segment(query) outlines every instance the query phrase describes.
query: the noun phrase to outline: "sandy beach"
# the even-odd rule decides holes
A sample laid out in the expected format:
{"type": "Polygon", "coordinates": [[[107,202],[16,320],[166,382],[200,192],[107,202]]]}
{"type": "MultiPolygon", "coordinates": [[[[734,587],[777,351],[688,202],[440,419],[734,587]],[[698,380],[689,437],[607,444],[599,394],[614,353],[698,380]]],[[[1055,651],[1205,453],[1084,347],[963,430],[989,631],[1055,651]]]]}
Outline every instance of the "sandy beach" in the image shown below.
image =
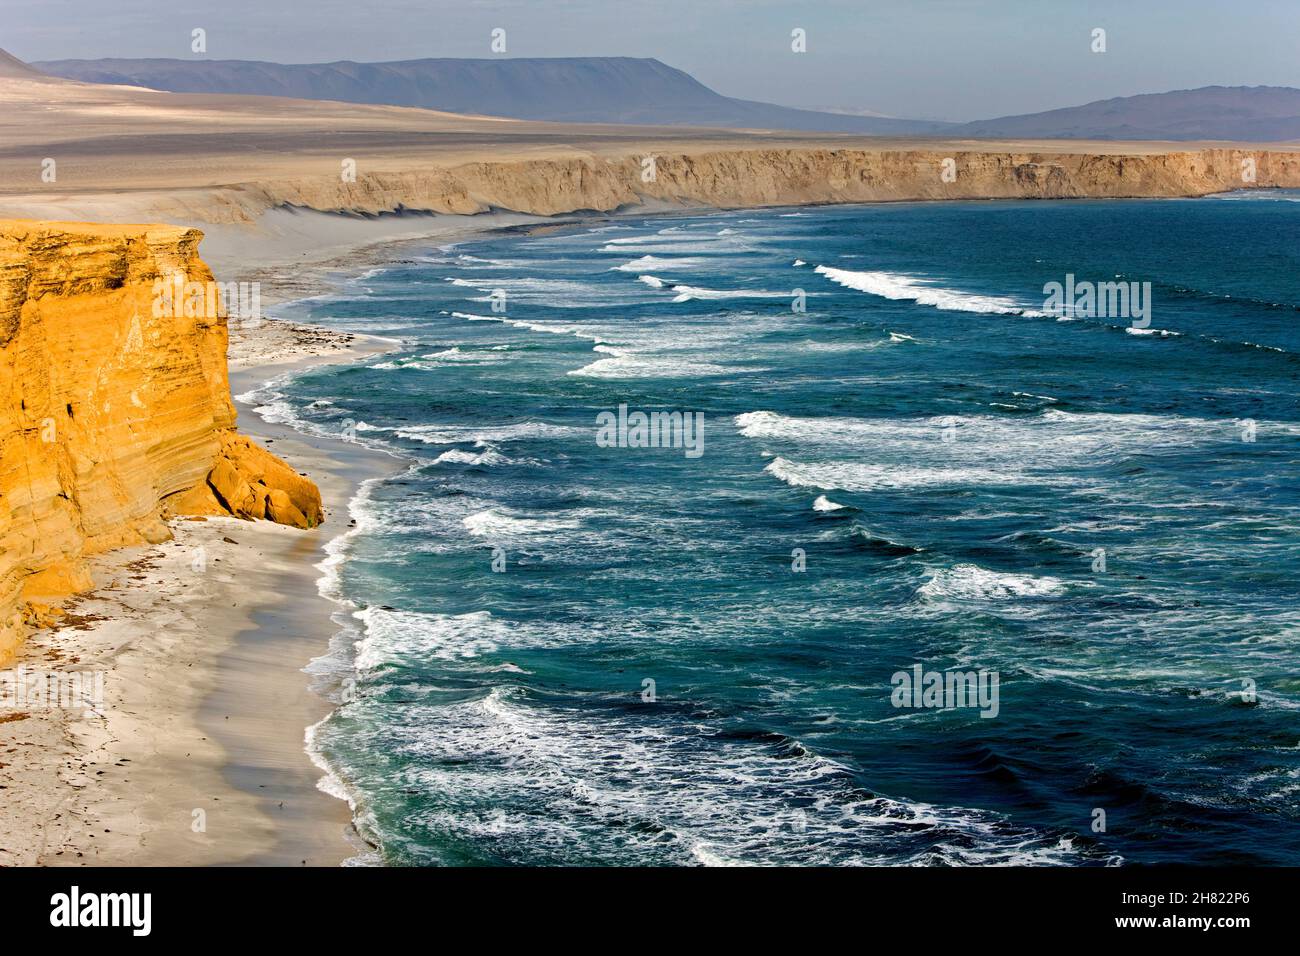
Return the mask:
{"type": "Polygon", "coordinates": [[[412,244],[449,243],[492,230],[558,225],[555,219],[500,213],[473,216],[418,216],[357,219],[308,211],[275,210],[251,226],[209,226],[200,251],[218,275],[251,275],[261,283],[268,319],[229,319],[229,370],[241,431],[317,482],[324,501],[327,523],[313,531],[223,517],[173,519],[172,540],[156,546],[119,549],[93,558],[94,590],[63,602],[67,616],[59,625],[33,633],[9,668],[48,675],[76,671],[104,674],[104,703],[100,711],[59,709],[0,710],[7,742],[0,754],[0,865],[237,865],[334,866],[367,853],[346,802],[321,787],[323,773],[304,749],[306,732],[333,708],[304,668],[329,650],[339,606],[317,589],[328,543],[348,531],[348,504],[363,480],[398,473],[405,464],[392,456],[265,421],[237,397],[271,380],[322,364],[354,362],[395,348],[394,341],[275,319],[275,303],[328,292],[337,282],[402,258],[412,244]]]}
{"type": "MultiPolygon", "coordinates": [[[[0,712],[7,738],[0,764],[0,865],[335,865],[359,852],[346,803],[317,789],[321,775],[304,750],[304,730],[328,714],[330,703],[311,691],[303,667],[327,649],[336,605],[320,596],[316,584],[326,543],[348,529],[347,505],[360,481],[401,468],[392,457],[266,423],[241,404],[240,427],[320,484],[328,522],[315,532],[231,518],[177,519],[169,543],[102,554],[95,561],[96,590],[67,601],[69,616],[59,627],[34,633],[13,665],[31,672],[103,671],[105,695],[102,711],[60,709],[0,712]]],[[[232,344],[232,392],[238,393],[315,363],[355,361],[392,347],[388,342],[266,322],[259,336],[232,344]]]]}

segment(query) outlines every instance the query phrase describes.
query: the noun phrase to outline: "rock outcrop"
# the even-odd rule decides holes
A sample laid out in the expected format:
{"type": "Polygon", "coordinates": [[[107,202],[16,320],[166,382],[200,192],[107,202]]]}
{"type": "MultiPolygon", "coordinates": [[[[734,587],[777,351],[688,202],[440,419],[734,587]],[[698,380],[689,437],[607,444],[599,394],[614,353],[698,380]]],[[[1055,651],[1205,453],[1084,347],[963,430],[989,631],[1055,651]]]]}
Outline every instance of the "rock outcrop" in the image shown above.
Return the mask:
{"type": "Polygon", "coordinates": [[[166,502],[167,514],[190,515],[228,515],[249,519],[264,519],[304,529],[314,528],[325,519],[319,490],[311,480],[295,472],[279,459],[244,436],[227,432],[222,434],[219,453],[205,481],[166,502]]]}
{"type": "Polygon", "coordinates": [[[323,519],[319,493],[312,483],[235,431],[226,367],[227,323],[215,296],[179,301],[158,294],[178,279],[206,292],[214,278],[197,254],[201,231],[167,226],[121,226],[0,220],[0,663],[12,652],[29,624],[42,618],[29,604],[34,598],[57,598],[93,585],[83,558],[110,548],[168,540],[167,515],[192,513],[264,518],[310,528],[323,519]]]}

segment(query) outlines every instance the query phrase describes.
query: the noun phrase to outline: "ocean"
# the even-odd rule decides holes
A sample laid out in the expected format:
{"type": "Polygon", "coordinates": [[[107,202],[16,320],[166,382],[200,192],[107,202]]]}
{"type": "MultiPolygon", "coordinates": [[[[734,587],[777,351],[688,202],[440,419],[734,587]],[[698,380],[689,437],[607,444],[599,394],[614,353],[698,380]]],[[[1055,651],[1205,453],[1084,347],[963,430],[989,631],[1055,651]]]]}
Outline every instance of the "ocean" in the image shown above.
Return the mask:
{"type": "Polygon", "coordinates": [[[1300,193],[1272,190],[1190,200],[915,203],[607,219],[405,251],[399,261],[278,311],[283,317],[401,339],[399,351],[270,383],[253,395],[265,417],[390,451],[407,464],[394,478],[368,482],[351,505],[355,525],[332,545],[320,587],[341,604],[333,649],[309,668],[339,707],[310,737],[374,851],[356,861],[397,865],[1300,864],[1300,193]],[[1047,284],[1122,283],[1071,309],[1048,307],[1047,284]]]}

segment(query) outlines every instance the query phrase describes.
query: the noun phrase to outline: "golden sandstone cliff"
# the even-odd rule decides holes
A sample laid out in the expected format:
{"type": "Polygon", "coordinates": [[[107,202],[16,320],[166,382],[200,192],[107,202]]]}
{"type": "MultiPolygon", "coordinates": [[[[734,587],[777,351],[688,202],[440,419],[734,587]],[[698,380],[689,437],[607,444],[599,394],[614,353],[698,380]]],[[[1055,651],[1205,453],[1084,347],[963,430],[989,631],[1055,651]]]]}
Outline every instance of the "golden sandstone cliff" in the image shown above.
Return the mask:
{"type": "Polygon", "coordinates": [[[0,220],[0,663],[22,639],[28,600],[66,595],[93,585],[82,558],[111,548],[166,540],[171,535],[163,519],[174,514],[237,514],[310,528],[324,519],[319,493],[312,483],[235,432],[226,368],[227,333],[224,312],[203,299],[159,303],[158,289],[179,275],[191,290],[208,290],[214,277],[197,254],[200,231],[166,226],[120,226],[0,220]]]}
{"type": "Polygon", "coordinates": [[[1016,150],[983,143],[979,148],[944,146],[928,149],[798,147],[704,149],[685,152],[652,149],[621,155],[581,155],[445,165],[432,164],[419,169],[380,169],[358,156],[355,181],[336,174],[289,179],[272,178],[163,198],[159,208],[170,216],[214,222],[251,222],[270,208],[291,207],[364,215],[403,211],[466,214],[503,210],[546,216],[585,211],[607,212],[646,204],[737,208],[809,204],[954,199],[1188,197],[1252,187],[1300,187],[1300,151],[1223,147],[1122,152],[1016,150]]]}

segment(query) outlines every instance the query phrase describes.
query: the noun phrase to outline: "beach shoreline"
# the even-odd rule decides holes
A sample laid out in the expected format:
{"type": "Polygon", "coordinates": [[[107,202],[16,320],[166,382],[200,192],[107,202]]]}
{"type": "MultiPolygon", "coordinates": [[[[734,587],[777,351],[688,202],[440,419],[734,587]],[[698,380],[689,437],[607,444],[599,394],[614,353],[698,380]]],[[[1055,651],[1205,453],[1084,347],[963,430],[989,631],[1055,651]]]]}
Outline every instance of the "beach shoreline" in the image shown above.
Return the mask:
{"type": "MultiPolygon", "coordinates": [[[[55,627],[33,632],[10,667],[32,675],[90,672],[103,675],[103,703],[98,709],[0,709],[8,741],[0,761],[0,865],[337,865],[365,849],[353,829],[348,804],[319,788],[322,772],[305,750],[306,731],[334,707],[312,688],[305,666],[329,650],[338,606],[320,593],[318,567],[330,542],[348,531],[350,501],[362,481],[400,471],[401,461],[382,453],[265,421],[237,399],[241,431],[317,481],[325,505],[327,522],[316,532],[222,517],[172,520],[173,539],[158,545],[117,550],[93,558],[94,590],[65,601],[66,618],[55,627]]],[[[272,379],[328,364],[357,361],[395,348],[393,341],[291,325],[310,331],[297,348],[285,348],[284,334],[232,347],[231,392],[237,396],[272,379]]]]}
{"type": "MultiPolygon", "coordinates": [[[[227,367],[240,430],[319,485],[328,519],[317,532],[227,517],[172,519],[170,542],[115,550],[90,559],[95,588],[64,601],[62,622],[31,634],[9,668],[46,676],[78,671],[103,675],[104,699],[98,710],[0,709],[9,743],[0,757],[0,866],[336,865],[372,857],[339,786],[309,751],[307,734],[335,709],[326,686],[307,667],[330,652],[344,607],[321,592],[320,580],[330,544],[350,531],[349,505],[363,482],[397,474],[409,463],[383,452],[266,420],[239,396],[324,365],[358,362],[401,346],[394,340],[279,319],[231,317],[227,367]]],[[[284,213],[296,223],[209,229],[201,253],[220,279],[247,276],[263,284],[262,303],[274,306],[324,294],[369,270],[399,262],[407,248],[459,242],[494,232],[558,227],[612,216],[604,214],[553,219],[500,214],[411,217],[412,233],[396,236],[384,220],[362,220],[341,239],[328,225],[347,217],[318,213],[284,213]]]]}

